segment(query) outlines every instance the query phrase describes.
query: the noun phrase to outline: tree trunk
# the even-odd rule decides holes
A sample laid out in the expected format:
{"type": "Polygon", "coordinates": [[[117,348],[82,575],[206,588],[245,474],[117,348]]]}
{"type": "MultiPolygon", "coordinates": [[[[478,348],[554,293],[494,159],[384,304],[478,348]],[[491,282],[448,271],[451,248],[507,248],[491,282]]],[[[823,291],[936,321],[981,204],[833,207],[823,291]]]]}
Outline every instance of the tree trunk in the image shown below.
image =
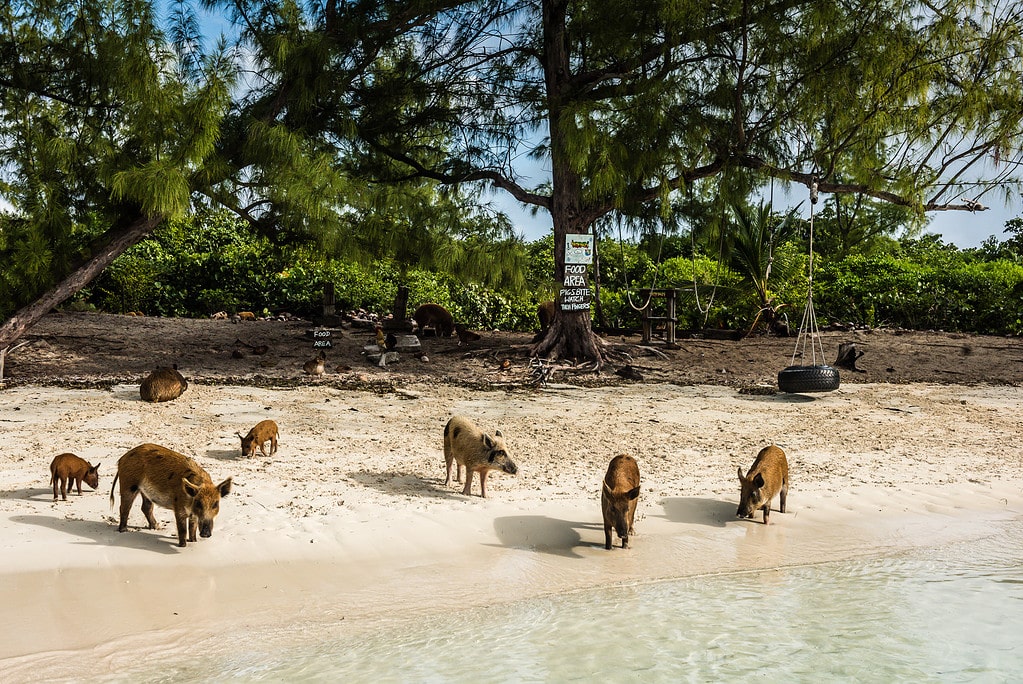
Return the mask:
{"type": "MultiPolygon", "coordinates": [[[[552,175],[551,213],[554,237],[555,282],[564,283],[566,239],[567,234],[585,234],[598,215],[584,207],[582,179],[572,165],[567,136],[576,126],[571,105],[574,89],[572,66],[568,53],[567,16],[567,0],[543,0],[543,63],[548,106],[552,175]]],[[[553,323],[539,342],[532,348],[532,356],[593,361],[600,366],[602,359],[599,341],[593,333],[589,310],[577,311],[558,310],[553,323]]]]}
{"type": "Polygon", "coordinates": [[[123,227],[114,229],[103,238],[101,243],[91,251],[92,255],[78,266],[58,284],[18,311],[0,326],[0,349],[5,349],[18,339],[24,332],[54,308],[72,296],[96,278],[116,257],[148,235],[165,220],[164,216],[149,218],[140,217],[123,227]]]}

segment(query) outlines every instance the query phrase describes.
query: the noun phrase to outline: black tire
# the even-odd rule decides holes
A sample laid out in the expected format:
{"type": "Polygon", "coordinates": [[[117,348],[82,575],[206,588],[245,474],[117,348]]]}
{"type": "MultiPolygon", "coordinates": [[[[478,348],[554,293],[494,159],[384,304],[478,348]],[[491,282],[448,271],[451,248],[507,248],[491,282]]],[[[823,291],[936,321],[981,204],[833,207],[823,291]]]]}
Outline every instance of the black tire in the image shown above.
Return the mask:
{"type": "Polygon", "coordinates": [[[807,393],[832,391],[838,389],[840,381],[838,370],[828,365],[818,365],[814,366],[789,366],[778,373],[778,388],[780,392],[795,393],[807,393]]]}

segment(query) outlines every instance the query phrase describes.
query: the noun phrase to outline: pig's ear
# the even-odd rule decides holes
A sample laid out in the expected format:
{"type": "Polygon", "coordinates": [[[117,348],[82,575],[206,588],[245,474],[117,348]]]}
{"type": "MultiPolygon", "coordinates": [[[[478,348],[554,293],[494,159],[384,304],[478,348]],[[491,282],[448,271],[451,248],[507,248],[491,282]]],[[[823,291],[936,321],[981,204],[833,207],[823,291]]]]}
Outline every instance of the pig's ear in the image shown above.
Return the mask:
{"type": "Polygon", "coordinates": [[[755,487],[759,488],[763,487],[765,482],[763,477],[761,473],[757,473],[757,474],[754,478],[753,482],[755,487]]]}
{"type": "Polygon", "coordinates": [[[493,449],[495,444],[492,438],[488,434],[483,434],[481,439],[484,445],[489,449],[493,449]]]}
{"type": "Polygon", "coordinates": [[[745,480],[741,467],[737,467],[738,478],[741,482],[745,480]]]}
{"type": "Polygon", "coordinates": [[[497,437],[501,437],[503,436],[501,430],[500,431],[499,429],[495,431],[495,436],[497,437]]]}
{"type": "Polygon", "coordinates": [[[237,435],[240,439],[244,440],[244,436],[239,432],[236,432],[236,437],[237,435]]]}
{"type": "Polygon", "coordinates": [[[627,496],[629,500],[637,499],[640,493],[640,487],[638,486],[627,492],[627,496]]]}
{"type": "Polygon", "coordinates": [[[227,479],[219,485],[218,484],[218,489],[221,497],[227,496],[230,492],[232,487],[232,478],[228,477],[230,478],[227,479]]]}
{"type": "Polygon", "coordinates": [[[186,477],[182,481],[182,485],[183,489],[187,496],[194,498],[198,493],[199,487],[190,482],[186,477]]]}

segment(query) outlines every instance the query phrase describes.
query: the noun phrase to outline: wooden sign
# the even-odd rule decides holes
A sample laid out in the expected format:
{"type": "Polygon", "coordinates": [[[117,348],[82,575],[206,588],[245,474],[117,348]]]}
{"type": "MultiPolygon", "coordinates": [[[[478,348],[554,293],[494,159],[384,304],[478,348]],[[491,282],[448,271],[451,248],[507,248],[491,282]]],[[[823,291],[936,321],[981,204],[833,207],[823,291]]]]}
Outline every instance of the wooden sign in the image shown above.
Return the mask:
{"type": "Polygon", "coordinates": [[[587,274],[587,266],[583,264],[566,264],[565,269],[564,286],[559,293],[559,303],[562,311],[574,311],[589,310],[592,297],[592,292],[588,285],[587,274]]]}
{"type": "Polygon", "coordinates": [[[332,348],[332,330],[312,330],[313,344],[313,348],[316,349],[332,348]]]}

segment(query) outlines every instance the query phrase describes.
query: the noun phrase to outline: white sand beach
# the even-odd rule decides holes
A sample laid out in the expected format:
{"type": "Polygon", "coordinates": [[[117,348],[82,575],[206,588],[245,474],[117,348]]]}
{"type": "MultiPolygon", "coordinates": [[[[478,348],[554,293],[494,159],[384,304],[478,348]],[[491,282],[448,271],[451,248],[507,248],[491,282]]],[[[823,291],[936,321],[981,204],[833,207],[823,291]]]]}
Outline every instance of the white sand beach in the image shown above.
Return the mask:
{"type": "Polygon", "coordinates": [[[111,391],[22,386],[0,391],[0,604],[5,612],[0,656],[5,682],[114,677],[143,653],[156,657],[220,635],[270,632],[305,624],[330,629],[388,615],[406,617],[605,585],[862,557],[985,536],[995,523],[1023,516],[1020,437],[1023,432],[1023,390],[1017,387],[861,384],[818,396],[748,395],[727,387],[655,385],[481,392],[438,384],[416,384],[385,394],[319,386],[284,389],[196,385],[174,402],[152,405],[139,400],[137,385],[118,385],[111,391]],[[147,530],[137,503],[124,534],[108,501],[119,456],[144,441],[160,444],[195,458],[217,482],[233,476],[234,491],[223,500],[212,537],[178,549],[171,510],[156,509],[162,530],[147,530]],[[445,485],[441,430],[455,412],[471,416],[485,431],[502,430],[519,475],[491,474],[487,499],[462,496],[460,484],[445,485]],[[772,512],[769,525],[735,518],[738,494],[737,467],[748,468],[760,447],[779,443],[788,455],[792,481],[786,513],[772,512]],[[642,487],[632,548],[604,550],[599,485],[611,457],[631,453],[641,466],[642,487]],[[48,468],[53,456],[69,451],[100,465],[100,489],[54,502],[48,468]],[[242,459],[237,436],[266,417],[281,425],[280,449],[272,458],[242,459]]]}

